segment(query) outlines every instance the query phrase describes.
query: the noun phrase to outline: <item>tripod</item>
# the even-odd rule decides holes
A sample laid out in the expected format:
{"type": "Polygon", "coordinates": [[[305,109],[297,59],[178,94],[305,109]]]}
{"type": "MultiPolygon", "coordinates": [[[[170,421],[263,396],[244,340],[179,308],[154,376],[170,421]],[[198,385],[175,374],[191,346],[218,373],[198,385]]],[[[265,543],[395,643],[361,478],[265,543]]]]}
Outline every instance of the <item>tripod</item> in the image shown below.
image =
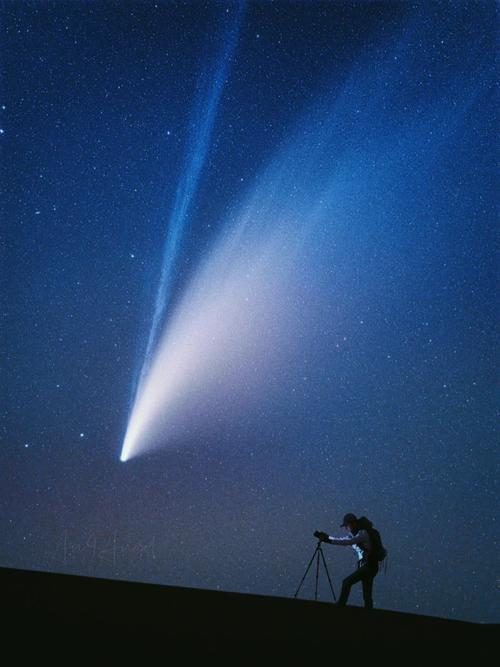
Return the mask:
{"type": "Polygon", "coordinates": [[[303,577],[295,593],[294,598],[297,598],[300,589],[315,558],[316,558],[316,570],[315,593],[315,599],[317,602],[318,596],[319,571],[320,567],[320,557],[322,561],[324,568],[326,572],[331,591],[335,602],[336,598],[331,580],[325,559],[322,549],[322,541],[318,539],[318,543],[311,559],[307,567],[303,577]]]}

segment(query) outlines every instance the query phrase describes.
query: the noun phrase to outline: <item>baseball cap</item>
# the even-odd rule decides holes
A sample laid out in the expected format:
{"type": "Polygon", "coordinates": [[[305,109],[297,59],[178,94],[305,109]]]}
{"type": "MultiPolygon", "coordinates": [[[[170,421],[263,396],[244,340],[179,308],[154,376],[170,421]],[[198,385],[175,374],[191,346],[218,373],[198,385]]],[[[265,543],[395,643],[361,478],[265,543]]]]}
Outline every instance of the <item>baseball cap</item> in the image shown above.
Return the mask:
{"type": "Polygon", "coordinates": [[[357,521],[357,517],[353,514],[352,513],[348,513],[344,516],[343,520],[343,524],[342,522],[341,527],[344,527],[349,524],[353,524],[357,521]]]}

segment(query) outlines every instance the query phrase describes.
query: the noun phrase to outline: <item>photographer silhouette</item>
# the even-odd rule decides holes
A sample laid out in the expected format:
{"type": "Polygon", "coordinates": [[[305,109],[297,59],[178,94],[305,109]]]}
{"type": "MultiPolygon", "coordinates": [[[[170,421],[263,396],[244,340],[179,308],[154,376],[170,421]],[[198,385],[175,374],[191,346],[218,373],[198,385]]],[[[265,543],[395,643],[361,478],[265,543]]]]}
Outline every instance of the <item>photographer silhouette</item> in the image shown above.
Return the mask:
{"type": "Polygon", "coordinates": [[[358,558],[358,565],[357,570],[343,580],[340,597],[336,604],[338,606],[346,606],[352,585],[360,581],[362,582],[364,605],[365,609],[373,609],[372,593],[373,581],[379,570],[378,562],[385,558],[387,553],[382,544],[378,531],[373,528],[373,524],[365,517],[357,518],[353,513],[349,513],[344,516],[342,525],[350,534],[345,537],[332,537],[321,531],[317,531],[313,534],[323,542],[340,546],[351,546],[356,551],[358,558]]]}

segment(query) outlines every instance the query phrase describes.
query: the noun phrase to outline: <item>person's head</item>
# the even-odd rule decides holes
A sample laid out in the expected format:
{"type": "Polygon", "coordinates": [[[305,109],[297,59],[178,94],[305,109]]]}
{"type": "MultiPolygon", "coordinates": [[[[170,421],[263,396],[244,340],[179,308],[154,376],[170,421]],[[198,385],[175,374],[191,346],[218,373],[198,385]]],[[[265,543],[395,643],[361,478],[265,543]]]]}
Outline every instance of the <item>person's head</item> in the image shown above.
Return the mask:
{"type": "Polygon", "coordinates": [[[343,522],[340,526],[346,528],[347,531],[352,533],[356,530],[357,518],[354,514],[350,513],[349,513],[344,516],[343,522]]]}

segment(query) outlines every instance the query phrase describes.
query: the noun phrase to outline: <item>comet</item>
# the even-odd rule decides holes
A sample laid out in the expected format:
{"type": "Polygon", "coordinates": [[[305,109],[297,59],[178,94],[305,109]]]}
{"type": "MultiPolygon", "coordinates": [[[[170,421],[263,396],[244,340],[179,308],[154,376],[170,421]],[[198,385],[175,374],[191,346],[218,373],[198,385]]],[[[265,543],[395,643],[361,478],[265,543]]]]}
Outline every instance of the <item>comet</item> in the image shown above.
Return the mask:
{"type": "MultiPolygon", "coordinates": [[[[399,257],[392,244],[407,213],[405,206],[407,188],[421,186],[420,178],[431,179],[446,141],[452,138],[480,92],[472,79],[463,83],[460,103],[450,112],[449,91],[426,101],[418,115],[408,118],[405,109],[409,102],[395,85],[392,91],[385,83],[395,79],[404,63],[410,72],[415,56],[402,39],[392,51],[384,46],[378,56],[377,77],[363,61],[354,66],[350,75],[340,83],[325,80],[298,116],[268,162],[263,164],[252,186],[242,193],[239,203],[217,226],[221,233],[203,256],[176,303],[152,350],[131,412],[121,454],[122,462],[160,448],[177,448],[183,441],[200,441],[215,428],[232,429],[253,415],[286,409],[308,381],[308,366],[318,367],[317,355],[332,355],[347,342],[359,317],[351,312],[354,303],[362,302],[367,289],[374,290],[391,270],[396,275],[405,270],[403,264],[388,265],[390,257],[399,257]],[[420,146],[432,125],[433,141],[423,153],[420,146]],[[359,276],[371,275],[371,284],[360,284],[359,276]]],[[[175,222],[165,248],[165,262],[150,340],[156,336],[168,296],[171,269],[205,155],[226,65],[221,63],[208,108],[208,119],[200,132],[193,159],[175,205],[175,222]]]]}

